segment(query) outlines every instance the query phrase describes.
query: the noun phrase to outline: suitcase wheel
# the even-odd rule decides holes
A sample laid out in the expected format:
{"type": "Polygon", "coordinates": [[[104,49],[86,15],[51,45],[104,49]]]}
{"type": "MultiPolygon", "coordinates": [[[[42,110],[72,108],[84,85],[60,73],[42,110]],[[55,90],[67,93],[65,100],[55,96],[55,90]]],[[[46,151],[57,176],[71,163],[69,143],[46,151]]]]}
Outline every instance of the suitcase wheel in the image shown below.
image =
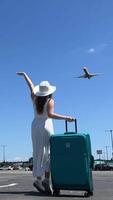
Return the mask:
{"type": "Polygon", "coordinates": [[[85,191],[84,197],[94,196],[93,195],[93,191],[87,191],[86,193],[85,191]]]}
{"type": "Polygon", "coordinates": [[[58,196],[60,194],[60,190],[58,189],[53,189],[53,196],[58,196]]]}

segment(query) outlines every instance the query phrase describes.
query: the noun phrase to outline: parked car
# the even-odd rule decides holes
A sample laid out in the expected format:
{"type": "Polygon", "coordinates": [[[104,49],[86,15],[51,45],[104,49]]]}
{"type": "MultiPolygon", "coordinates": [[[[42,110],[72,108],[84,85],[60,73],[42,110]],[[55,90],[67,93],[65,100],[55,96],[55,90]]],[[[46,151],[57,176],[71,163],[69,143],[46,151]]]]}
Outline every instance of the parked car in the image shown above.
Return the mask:
{"type": "Polygon", "coordinates": [[[105,163],[99,163],[101,164],[97,164],[94,166],[94,170],[105,171],[112,171],[113,170],[113,166],[105,163]]]}
{"type": "Polygon", "coordinates": [[[12,166],[8,166],[8,170],[13,170],[13,167],[12,166]]]}

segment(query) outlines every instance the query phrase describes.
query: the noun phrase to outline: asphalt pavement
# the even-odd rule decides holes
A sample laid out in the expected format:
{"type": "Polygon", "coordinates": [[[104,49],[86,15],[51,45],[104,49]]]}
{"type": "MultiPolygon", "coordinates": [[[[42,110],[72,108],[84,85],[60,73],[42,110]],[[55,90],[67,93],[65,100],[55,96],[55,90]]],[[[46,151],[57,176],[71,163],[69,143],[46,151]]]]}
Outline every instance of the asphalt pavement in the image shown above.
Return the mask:
{"type": "Polygon", "coordinates": [[[84,198],[84,192],[76,191],[71,191],[61,190],[61,192],[60,196],[54,197],[56,196],[46,196],[42,194],[39,193],[33,186],[33,181],[32,172],[22,171],[0,171],[0,200],[47,200],[55,200],[59,199],[64,200],[64,199],[68,200],[72,199],[79,200],[83,199],[86,200],[86,199],[93,200],[113,200],[113,171],[94,171],[93,174],[94,191],[94,195],[86,198],[85,196],[84,198]]]}

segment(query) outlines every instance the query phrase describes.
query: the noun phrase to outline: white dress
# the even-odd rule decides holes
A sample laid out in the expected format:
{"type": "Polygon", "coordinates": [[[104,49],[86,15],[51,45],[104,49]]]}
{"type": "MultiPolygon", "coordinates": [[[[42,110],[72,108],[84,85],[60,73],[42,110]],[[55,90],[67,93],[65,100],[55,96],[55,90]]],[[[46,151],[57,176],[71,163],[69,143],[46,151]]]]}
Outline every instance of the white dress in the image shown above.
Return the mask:
{"type": "Polygon", "coordinates": [[[54,134],[52,119],[48,117],[47,112],[47,107],[48,101],[51,99],[48,99],[44,106],[44,109],[42,114],[38,114],[37,112],[35,103],[33,101],[34,113],[34,120],[33,120],[31,129],[32,135],[33,154],[33,175],[34,177],[38,177],[40,176],[42,177],[45,171],[49,171],[50,167],[50,144],[49,139],[50,141],[50,135],[54,134]]]}

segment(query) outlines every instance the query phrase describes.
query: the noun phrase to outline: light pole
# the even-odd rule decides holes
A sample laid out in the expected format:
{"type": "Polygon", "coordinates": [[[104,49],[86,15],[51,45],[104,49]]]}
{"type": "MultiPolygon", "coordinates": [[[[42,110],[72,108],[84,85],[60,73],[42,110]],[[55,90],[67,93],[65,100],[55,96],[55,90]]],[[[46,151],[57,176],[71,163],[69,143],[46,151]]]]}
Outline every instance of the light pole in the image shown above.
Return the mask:
{"type": "Polygon", "coordinates": [[[113,130],[109,129],[111,130],[106,130],[106,132],[109,132],[111,136],[111,140],[112,152],[112,160],[113,158],[113,130]]]}
{"type": "Polygon", "coordinates": [[[3,161],[5,164],[5,149],[6,145],[1,145],[1,146],[3,149],[3,161]]]}
{"type": "Polygon", "coordinates": [[[110,146],[105,146],[106,150],[106,155],[107,161],[108,163],[108,147],[110,146]]]}
{"type": "Polygon", "coordinates": [[[105,156],[106,158],[106,152],[103,152],[103,158],[104,162],[106,160],[105,156]]]}

